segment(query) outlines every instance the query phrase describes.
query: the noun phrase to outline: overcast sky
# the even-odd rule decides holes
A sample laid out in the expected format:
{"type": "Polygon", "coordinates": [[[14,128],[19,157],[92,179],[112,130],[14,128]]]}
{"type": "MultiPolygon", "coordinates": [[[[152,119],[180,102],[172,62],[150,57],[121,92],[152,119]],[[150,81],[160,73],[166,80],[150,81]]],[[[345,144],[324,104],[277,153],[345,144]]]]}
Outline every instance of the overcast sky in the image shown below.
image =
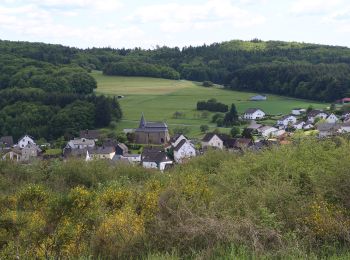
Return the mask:
{"type": "Polygon", "coordinates": [[[61,44],[79,47],[137,47],[152,48],[157,45],[178,46],[198,45],[235,39],[249,40],[255,38],[266,40],[280,40],[319,43],[334,45],[350,46],[350,0],[196,0],[176,0],[172,1],[150,0],[14,0],[0,0],[0,39],[15,40],[36,41],[61,44]]]}

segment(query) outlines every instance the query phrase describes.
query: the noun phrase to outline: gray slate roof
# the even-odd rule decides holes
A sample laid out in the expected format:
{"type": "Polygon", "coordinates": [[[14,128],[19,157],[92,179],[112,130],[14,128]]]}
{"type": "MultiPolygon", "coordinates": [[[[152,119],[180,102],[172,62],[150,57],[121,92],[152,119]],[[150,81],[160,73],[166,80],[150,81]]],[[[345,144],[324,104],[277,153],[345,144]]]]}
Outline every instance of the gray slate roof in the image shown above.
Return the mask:
{"type": "Polygon", "coordinates": [[[183,140],[180,141],[178,145],[174,148],[174,151],[179,151],[183,145],[187,142],[184,138],[183,140]]]}
{"type": "Polygon", "coordinates": [[[146,151],[148,152],[143,152],[142,155],[143,158],[142,159],[143,162],[154,162],[158,164],[162,162],[164,162],[171,161],[169,157],[167,155],[165,151],[152,151],[154,152],[146,151]]]}
{"type": "Polygon", "coordinates": [[[0,146],[3,145],[8,148],[13,146],[14,144],[13,137],[11,136],[4,136],[0,138],[0,146]]]}
{"type": "Polygon", "coordinates": [[[313,110],[308,113],[308,117],[314,117],[320,114],[321,113],[323,113],[329,115],[327,113],[321,110],[313,110]]]}
{"type": "Polygon", "coordinates": [[[147,122],[145,119],[144,115],[142,113],[142,116],[140,120],[139,126],[136,130],[136,132],[154,132],[167,131],[168,129],[168,127],[166,123],[162,122],[147,122]]]}
{"type": "Polygon", "coordinates": [[[80,138],[90,139],[95,140],[95,139],[99,139],[100,135],[99,131],[97,130],[84,130],[80,131],[80,138]]]}
{"type": "Polygon", "coordinates": [[[281,121],[288,119],[290,117],[296,117],[293,115],[287,115],[283,116],[283,117],[278,120],[281,121]]]}
{"type": "Polygon", "coordinates": [[[97,147],[92,149],[88,149],[89,153],[94,154],[107,154],[105,155],[115,152],[115,148],[110,146],[111,147],[97,147]]]}
{"type": "Polygon", "coordinates": [[[261,109],[255,108],[250,108],[246,110],[245,113],[246,114],[252,114],[256,112],[257,111],[261,110],[262,111],[261,109]]]}
{"type": "Polygon", "coordinates": [[[317,125],[317,130],[321,132],[330,131],[336,131],[340,129],[340,125],[339,124],[329,123],[321,123],[317,125]]]}

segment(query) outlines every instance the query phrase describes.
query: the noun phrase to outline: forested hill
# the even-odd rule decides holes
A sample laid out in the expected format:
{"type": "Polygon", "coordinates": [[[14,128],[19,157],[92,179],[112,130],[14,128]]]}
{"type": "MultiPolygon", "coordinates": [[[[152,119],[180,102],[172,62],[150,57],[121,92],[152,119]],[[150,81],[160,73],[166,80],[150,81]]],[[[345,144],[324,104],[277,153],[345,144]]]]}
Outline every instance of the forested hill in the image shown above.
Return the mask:
{"type": "Polygon", "coordinates": [[[75,65],[88,70],[95,69],[102,70],[108,75],[145,76],[175,79],[179,78],[198,81],[211,81],[219,84],[223,84],[228,88],[278,94],[324,101],[332,101],[350,94],[350,48],[290,42],[251,40],[253,41],[233,41],[195,47],[176,48],[160,47],[153,50],[144,50],[139,48],[128,49],[95,48],[83,50],[56,45],[51,45],[39,43],[32,43],[0,41],[0,53],[15,55],[22,58],[27,58],[59,65],[57,64],[75,65]]]}
{"type": "Polygon", "coordinates": [[[36,138],[43,138],[47,140],[53,140],[64,136],[68,138],[77,134],[79,130],[105,127],[109,125],[112,120],[117,121],[121,118],[121,111],[118,102],[115,98],[94,95],[93,91],[97,86],[95,79],[89,74],[87,70],[71,60],[79,54],[80,50],[54,45],[0,41],[0,136],[11,135],[16,139],[25,134],[29,134],[36,138]]]}

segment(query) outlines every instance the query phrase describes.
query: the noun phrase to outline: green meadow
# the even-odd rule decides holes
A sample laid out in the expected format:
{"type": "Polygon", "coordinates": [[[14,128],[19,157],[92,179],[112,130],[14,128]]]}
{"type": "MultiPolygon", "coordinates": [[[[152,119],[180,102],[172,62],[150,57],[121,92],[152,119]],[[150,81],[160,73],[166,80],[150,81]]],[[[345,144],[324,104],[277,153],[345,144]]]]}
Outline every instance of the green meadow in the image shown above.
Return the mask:
{"type": "MultiPolygon", "coordinates": [[[[326,108],[328,104],[273,95],[268,95],[268,100],[259,102],[249,101],[249,98],[257,93],[242,92],[226,90],[219,86],[208,88],[202,87],[200,83],[183,80],[170,80],[154,78],[136,77],[108,76],[103,75],[102,72],[96,71],[92,72],[98,84],[97,93],[108,95],[120,95],[125,97],[119,100],[124,114],[123,120],[118,124],[118,131],[127,128],[136,128],[142,112],[147,120],[152,121],[166,121],[171,129],[185,127],[189,129],[189,136],[200,136],[199,126],[204,124],[208,125],[212,130],[216,128],[215,124],[210,123],[212,114],[206,115],[201,112],[196,110],[196,105],[198,101],[213,98],[228,105],[234,103],[241,114],[248,108],[261,108],[267,113],[272,115],[287,114],[295,107],[306,108],[311,105],[315,108],[326,108]],[[177,111],[183,114],[180,118],[174,118],[174,113],[177,111]]],[[[223,132],[227,132],[230,129],[219,129],[223,132]]]]}

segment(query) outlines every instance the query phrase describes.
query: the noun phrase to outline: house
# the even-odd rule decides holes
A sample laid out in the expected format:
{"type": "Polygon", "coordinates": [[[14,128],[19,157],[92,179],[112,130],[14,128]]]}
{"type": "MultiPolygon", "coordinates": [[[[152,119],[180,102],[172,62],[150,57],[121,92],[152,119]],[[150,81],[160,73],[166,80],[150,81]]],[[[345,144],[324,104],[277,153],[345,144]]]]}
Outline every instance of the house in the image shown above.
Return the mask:
{"type": "Polygon", "coordinates": [[[349,118],[350,116],[350,112],[344,112],[341,117],[343,119],[349,118]]]}
{"type": "Polygon", "coordinates": [[[125,144],[121,143],[118,143],[115,147],[116,153],[117,155],[121,155],[124,156],[128,154],[129,152],[128,148],[125,144]]]}
{"type": "Polygon", "coordinates": [[[343,98],[343,99],[336,101],[339,103],[343,104],[344,105],[350,103],[350,98],[343,98]]]}
{"type": "Polygon", "coordinates": [[[269,138],[275,136],[275,134],[273,134],[280,130],[274,127],[268,126],[264,126],[260,128],[259,127],[258,132],[265,138],[269,138]]]}
{"type": "Polygon", "coordinates": [[[80,138],[72,140],[71,140],[67,143],[66,148],[75,149],[83,149],[94,148],[95,146],[95,141],[90,139],[80,138]]]}
{"type": "Polygon", "coordinates": [[[263,95],[257,95],[252,97],[251,96],[250,101],[266,101],[267,100],[267,96],[263,95]]]}
{"type": "Polygon", "coordinates": [[[340,127],[339,132],[342,133],[350,133],[350,122],[346,123],[344,123],[340,125],[340,127]]]}
{"type": "Polygon", "coordinates": [[[122,157],[126,159],[130,162],[130,163],[135,164],[141,163],[142,158],[141,155],[142,154],[129,154],[122,156],[122,157]]]}
{"type": "Polygon", "coordinates": [[[72,158],[70,157],[79,158],[85,158],[89,157],[89,158],[91,157],[87,156],[88,148],[77,149],[73,149],[69,147],[66,146],[63,150],[63,155],[65,159],[72,158]]]}
{"type": "Polygon", "coordinates": [[[298,108],[293,108],[295,109],[292,109],[291,113],[293,114],[291,115],[295,115],[298,116],[306,112],[306,109],[298,108]]]}
{"type": "Polygon", "coordinates": [[[297,118],[293,115],[287,115],[285,116],[284,116],[280,119],[277,121],[277,124],[280,126],[286,127],[290,125],[294,125],[297,121],[297,118]]]}
{"type": "Polygon", "coordinates": [[[263,119],[265,116],[266,115],[265,112],[260,109],[256,108],[251,108],[247,109],[243,115],[243,118],[247,120],[250,120],[263,119]]]}
{"type": "Polygon", "coordinates": [[[303,129],[303,127],[305,124],[305,122],[303,121],[296,121],[298,122],[294,123],[293,127],[297,130],[299,130],[303,129]]]}
{"type": "Polygon", "coordinates": [[[304,131],[305,130],[309,130],[314,128],[314,126],[312,122],[310,121],[306,121],[304,125],[303,126],[304,131]]]}
{"type": "Polygon", "coordinates": [[[207,133],[202,140],[202,148],[205,149],[209,147],[217,148],[220,149],[224,149],[224,140],[221,139],[218,134],[212,133],[207,133]]]}
{"type": "Polygon", "coordinates": [[[326,120],[328,123],[334,123],[338,122],[339,119],[338,118],[336,115],[332,113],[332,114],[329,115],[326,120]]]}
{"type": "Polygon", "coordinates": [[[173,136],[170,140],[171,145],[174,147],[178,146],[178,145],[182,140],[186,140],[186,141],[188,140],[187,137],[182,134],[178,134],[178,135],[173,136]]]}
{"type": "Polygon", "coordinates": [[[36,144],[34,140],[31,136],[27,135],[23,136],[22,138],[20,138],[18,142],[15,146],[21,148],[23,148],[29,144],[34,144],[34,145],[36,144]]]}
{"type": "Polygon", "coordinates": [[[312,122],[313,123],[316,121],[314,120],[318,118],[321,119],[327,119],[328,116],[329,115],[321,110],[313,110],[309,112],[307,116],[308,116],[308,121],[312,122]]]}
{"type": "Polygon", "coordinates": [[[22,151],[20,149],[16,148],[12,149],[7,152],[2,156],[2,160],[9,160],[13,161],[20,162],[22,157],[22,151]]]}
{"type": "Polygon", "coordinates": [[[32,143],[30,143],[25,146],[26,147],[21,148],[17,147],[10,149],[3,157],[4,160],[13,160],[19,162],[28,162],[38,157],[41,152],[42,152],[40,148],[36,145],[32,143]]]}
{"type": "Polygon", "coordinates": [[[181,163],[190,158],[196,156],[196,151],[193,145],[190,141],[183,139],[173,148],[174,154],[174,159],[177,163],[181,163]]]}
{"type": "Polygon", "coordinates": [[[0,138],[0,150],[4,149],[8,149],[12,147],[14,144],[13,137],[11,136],[4,136],[0,138]]]}
{"type": "Polygon", "coordinates": [[[173,162],[168,156],[164,150],[159,149],[147,148],[149,149],[144,149],[144,150],[141,157],[143,167],[149,169],[159,169],[160,171],[164,171],[167,167],[167,165],[171,165],[174,163],[173,162]]]}
{"type": "Polygon", "coordinates": [[[140,120],[139,126],[135,131],[136,143],[143,144],[157,144],[155,145],[166,144],[170,139],[169,134],[168,127],[165,123],[161,122],[146,122],[143,113],[142,116],[140,120]]]}
{"type": "Polygon", "coordinates": [[[318,136],[321,138],[331,136],[337,134],[338,132],[341,128],[339,124],[331,123],[321,123],[317,125],[317,129],[319,132],[318,136]]]}
{"type": "Polygon", "coordinates": [[[246,138],[236,138],[234,144],[234,148],[241,149],[246,149],[252,147],[254,145],[254,141],[252,139],[246,138]]]}
{"type": "Polygon", "coordinates": [[[253,131],[257,131],[257,130],[264,125],[260,124],[256,123],[257,122],[253,120],[249,123],[251,124],[246,128],[253,130],[253,131]]]}
{"type": "Polygon", "coordinates": [[[87,152],[87,154],[90,154],[90,158],[97,159],[107,159],[112,160],[116,153],[116,151],[115,147],[109,146],[111,147],[107,147],[101,146],[103,147],[96,147],[92,149],[88,149],[87,152]]]}
{"type": "Polygon", "coordinates": [[[115,155],[112,160],[114,162],[118,164],[132,165],[131,164],[133,163],[129,161],[128,158],[125,157],[120,155],[115,154],[115,155]]]}
{"type": "Polygon", "coordinates": [[[21,160],[24,161],[29,161],[34,158],[38,157],[38,156],[42,151],[37,145],[33,143],[29,143],[23,148],[22,149],[22,155],[21,160]]]}
{"type": "Polygon", "coordinates": [[[99,140],[100,138],[100,134],[98,130],[84,130],[80,131],[79,137],[82,139],[94,140],[95,142],[99,140]]]}

